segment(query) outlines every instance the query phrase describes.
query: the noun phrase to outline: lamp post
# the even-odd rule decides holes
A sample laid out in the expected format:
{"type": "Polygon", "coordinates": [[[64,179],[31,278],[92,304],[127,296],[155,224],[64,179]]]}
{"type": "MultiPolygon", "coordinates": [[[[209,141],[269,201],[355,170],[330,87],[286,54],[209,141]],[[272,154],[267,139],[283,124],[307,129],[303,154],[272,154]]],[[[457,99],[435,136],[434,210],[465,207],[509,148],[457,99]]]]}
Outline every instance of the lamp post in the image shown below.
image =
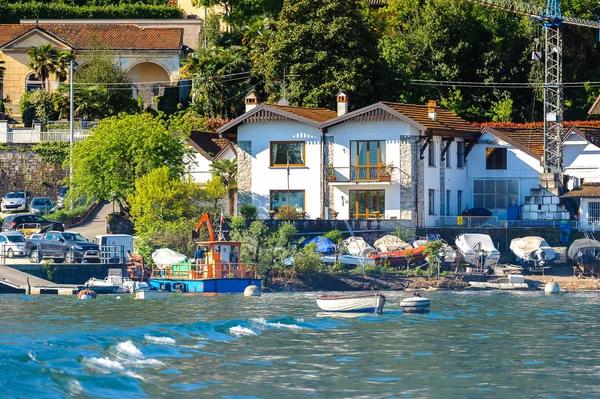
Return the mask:
{"type": "Polygon", "coordinates": [[[70,94],[70,125],[69,148],[69,180],[71,184],[73,177],[73,155],[74,133],[74,62],[72,59],[70,62],[69,74],[70,94]]]}

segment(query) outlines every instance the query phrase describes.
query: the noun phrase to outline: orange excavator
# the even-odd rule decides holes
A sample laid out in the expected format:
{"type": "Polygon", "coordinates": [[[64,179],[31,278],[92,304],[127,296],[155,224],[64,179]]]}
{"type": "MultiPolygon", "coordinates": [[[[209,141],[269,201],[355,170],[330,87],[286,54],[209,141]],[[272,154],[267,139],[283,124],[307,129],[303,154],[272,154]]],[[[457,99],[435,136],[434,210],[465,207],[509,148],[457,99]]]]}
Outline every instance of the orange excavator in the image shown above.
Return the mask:
{"type": "Polygon", "coordinates": [[[196,239],[200,238],[200,229],[202,225],[206,223],[209,235],[209,240],[211,241],[215,241],[215,238],[213,229],[209,214],[208,212],[204,212],[202,216],[197,223],[193,232],[192,233],[192,239],[196,239]]]}

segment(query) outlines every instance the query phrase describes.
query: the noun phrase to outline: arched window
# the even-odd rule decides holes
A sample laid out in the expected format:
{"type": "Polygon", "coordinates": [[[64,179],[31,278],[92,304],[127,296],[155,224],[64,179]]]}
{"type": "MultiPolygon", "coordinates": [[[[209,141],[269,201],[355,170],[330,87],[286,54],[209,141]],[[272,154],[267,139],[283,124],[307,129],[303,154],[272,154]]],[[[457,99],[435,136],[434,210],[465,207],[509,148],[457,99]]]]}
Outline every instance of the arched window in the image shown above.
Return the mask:
{"type": "Polygon", "coordinates": [[[31,73],[27,75],[25,82],[25,86],[26,92],[32,91],[33,90],[37,90],[42,88],[42,83],[40,79],[33,73],[31,73]]]}

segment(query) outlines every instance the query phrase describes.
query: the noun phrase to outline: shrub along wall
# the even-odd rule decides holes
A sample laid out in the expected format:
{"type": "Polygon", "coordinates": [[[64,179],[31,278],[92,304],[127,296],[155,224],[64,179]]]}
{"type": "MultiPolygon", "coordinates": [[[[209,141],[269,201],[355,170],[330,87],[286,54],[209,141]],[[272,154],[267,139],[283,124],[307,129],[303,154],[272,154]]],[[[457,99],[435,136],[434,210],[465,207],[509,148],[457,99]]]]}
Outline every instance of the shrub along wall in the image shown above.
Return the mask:
{"type": "Polygon", "coordinates": [[[136,19],[180,19],[184,17],[183,11],[179,8],[166,5],[132,4],[106,5],[89,5],[81,6],[56,3],[24,2],[26,3],[16,3],[3,5],[0,15],[0,23],[19,23],[21,19],[136,19]]]}
{"type": "Polygon", "coordinates": [[[61,164],[47,162],[35,153],[30,145],[24,145],[0,148],[0,196],[3,196],[6,192],[14,190],[22,190],[26,189],[31,192],[33,196],[48,196],[55,199],[58,194],[63,181],[67,175],[67,171],[63,170],[61,164]]]}

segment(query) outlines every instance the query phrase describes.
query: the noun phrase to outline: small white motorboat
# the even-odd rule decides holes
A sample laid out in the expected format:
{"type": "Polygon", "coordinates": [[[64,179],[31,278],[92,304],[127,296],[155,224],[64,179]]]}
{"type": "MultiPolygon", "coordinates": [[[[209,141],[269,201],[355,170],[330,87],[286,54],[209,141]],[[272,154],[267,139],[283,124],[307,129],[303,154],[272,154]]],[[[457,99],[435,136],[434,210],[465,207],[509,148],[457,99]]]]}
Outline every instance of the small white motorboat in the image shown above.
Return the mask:
{"type": "Polygon", "coordinates": [[[469,282],[470,287],[476,289],[487,289],[510,290],[528,290],[529,288],[522,275],[508,274],[507,278],[497,278],[488,280],[484,282],[474,281],[469,282]]]}
{"type": "Polygon", "coordinates": [[[483,234],[463,234],[456,237],[455,243],[464,261],[478,268],[487,268],[495,265],[498,263],[500,256],[500,252],[496,249],[490,236],[483,234]]]}
{"type": "Polygon", "coordinates": [[[347,312],[370,313],[378,313],[382,312],[386,300],[385,296],[380,293],[369,293],[367,294],[345,295],[335,296],[321,295],[317,297],[317,304],[322,311],[331,312],[347,312]]]}
{"type": "Polygon", "coordinates": [[[158,290],[146,289],[148,290],[139,290],[134,292],[134,299],[163,299],[167,298],[169,293],[168,291],[158,290]]]}
{"type": "Polygon", "coordinates": [[[93,289],[97,294],[102,294],[125,293],[129,291],[123,287],[125,278],[123,280],[122,274],[122,270],[119,268],[112,268],[108,270],[108,276],[103,279],[97,279],[93,277],[88,280],[84,285],[93,289]]]}
{"type": "Polygon", "coordinates": [[[406,298],[401,301],[400,305],[405,313],[425,313],[429,312],[430,301],[428,298],[424,298],[417,294],[414,294],[412,297],[406,298]]]}
{"type": "Polygon", "coordinates": [[[547,262],[552,260],[556,257],[556,253],[542,237],[532,236],[526,236],[528,237],[517,238],[513,239],[510,244],[510,248],[520,262],[521,263],[527,263],[533,266],[534,269],[544,268],[547,262]]]}

